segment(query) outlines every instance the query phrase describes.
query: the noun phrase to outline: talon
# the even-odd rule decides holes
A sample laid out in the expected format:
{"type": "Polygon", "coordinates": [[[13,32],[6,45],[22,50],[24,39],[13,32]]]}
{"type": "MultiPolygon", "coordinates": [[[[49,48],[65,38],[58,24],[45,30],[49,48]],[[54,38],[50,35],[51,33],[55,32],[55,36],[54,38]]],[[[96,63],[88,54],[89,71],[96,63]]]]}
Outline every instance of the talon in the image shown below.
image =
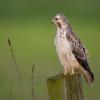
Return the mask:
{"type": "Polygon", "coordinates": [[[71,75],[72,73],[72,75],[75,74],[75,70],[73,68],[72,71],[71,75]]]}
{"type": "Polygon", "coordinates": [[[67,75],[68,74],[66,70],[64,71],[64,75],[67,75]]]}

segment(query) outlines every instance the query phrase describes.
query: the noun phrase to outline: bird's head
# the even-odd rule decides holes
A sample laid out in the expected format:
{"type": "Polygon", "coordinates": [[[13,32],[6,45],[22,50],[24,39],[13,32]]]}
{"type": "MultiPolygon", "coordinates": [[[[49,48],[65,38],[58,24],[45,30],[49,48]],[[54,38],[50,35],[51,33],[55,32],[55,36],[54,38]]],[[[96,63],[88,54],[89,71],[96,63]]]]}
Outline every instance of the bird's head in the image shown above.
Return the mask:
{"type": "Polygon", "coordinates": [[[67,18],[61,13],[59,14],[57,14],[52,20],[52,21],[56,26],[57,28],[61,28],[63,26],[67,24],[67,18]]]}

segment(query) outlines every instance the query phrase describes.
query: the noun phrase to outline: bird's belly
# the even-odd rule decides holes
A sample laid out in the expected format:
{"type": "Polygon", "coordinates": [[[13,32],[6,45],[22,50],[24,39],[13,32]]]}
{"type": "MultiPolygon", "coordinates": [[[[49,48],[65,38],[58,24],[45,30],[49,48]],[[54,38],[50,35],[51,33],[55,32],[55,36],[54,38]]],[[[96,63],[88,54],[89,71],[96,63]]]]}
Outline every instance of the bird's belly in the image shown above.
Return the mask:
{"type": "Polygon", "coordinates": [[[67,39],[63,38],[56,38],[55,43],[57,51],[64,52],[71,50],[70,44],[67,39]]]}
{"type": "Polygon", "coordinates": [[[56,50],[59,58],[62,65],[64,66],[68,65],[69,66],[75,66],[76,62],[77,62],[75,57],[73,53],[72,52],[70,45],[70,44],[67,39],[59,39],[57,40],[56,41],[56,50]]]}

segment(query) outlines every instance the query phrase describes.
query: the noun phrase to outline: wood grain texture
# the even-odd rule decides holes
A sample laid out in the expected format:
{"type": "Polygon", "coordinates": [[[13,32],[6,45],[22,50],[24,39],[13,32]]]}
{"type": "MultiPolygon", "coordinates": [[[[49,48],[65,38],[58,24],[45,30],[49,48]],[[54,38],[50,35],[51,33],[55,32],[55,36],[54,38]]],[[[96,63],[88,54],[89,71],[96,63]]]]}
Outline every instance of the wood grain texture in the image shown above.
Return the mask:
{"type": "Polygon", "coordinates": [[[49,100],[84,100],[84,98],[82,88],[81,79],[81,75],[79,74],[70,75],[66,75],[66,76],[62,74],[58,74],[58,75],[51,77],[47,79],[48,92],[49,96],[49,100]]]}

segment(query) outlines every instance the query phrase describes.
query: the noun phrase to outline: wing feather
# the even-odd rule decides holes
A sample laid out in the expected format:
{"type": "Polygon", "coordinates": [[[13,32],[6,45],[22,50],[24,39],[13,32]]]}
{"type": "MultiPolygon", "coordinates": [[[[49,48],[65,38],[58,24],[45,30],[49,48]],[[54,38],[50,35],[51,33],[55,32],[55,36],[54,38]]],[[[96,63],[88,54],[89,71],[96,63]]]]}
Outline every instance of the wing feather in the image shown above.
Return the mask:
{"type": "Polygon", "coordinates": [[[94,80],[94,76],[89,67],[88,60],[88,53],[85,47],[82,42],[81,42],[79,38],[72,30],[70,26],[68,26],[68,28],[66,36],[70,43],[72,50],[73,53],[75,57],[79,63],[85,70],[89,72],[93,80],[94,80]]]}
{"type": "Polygon", "coordinates": [[[72,50],[73,54],[74,52],[75,57],[76,57],[83,60],[87,60],[88,62],[88,53],[84,45],[80,40],[78,36],[73,32],[70,26],[69,25],[68,30],[66,35],[68,40],[69,40],[72,50]]]}

